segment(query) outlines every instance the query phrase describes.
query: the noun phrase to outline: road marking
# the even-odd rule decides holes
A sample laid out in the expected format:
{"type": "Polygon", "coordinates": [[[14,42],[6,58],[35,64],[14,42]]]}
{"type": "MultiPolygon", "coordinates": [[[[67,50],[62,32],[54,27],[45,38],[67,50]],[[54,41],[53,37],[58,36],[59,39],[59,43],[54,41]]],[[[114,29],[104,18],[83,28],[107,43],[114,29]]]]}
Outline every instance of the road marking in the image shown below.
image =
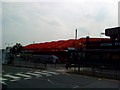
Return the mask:
{"type": "Polygon", "coordinates": [[[3,76],[15,79],[20,79],[20,77],[15,76],[11,75],[7,74],[9,75],[3,75],[3,76]]]}
{"type": "Polygon", "coordinates": [[[22,76],[23,77],[27,77],[23,79],[31,79],[32,77],[31,76],[19,73],[18,73],[14,75],[16,75],[22,76]]]}
{"type": "Polygon", "coordinates": [[[65,75],[71,75],[66,73],[65,73],[61,73],[65,75]]]}
{"type": "Polygon", "coordinates": [[[79,88],[79,86],[75,86],[72,88],[79,88]]]}
{"type": "Polygon", "coordinates": [[[0,84],[7,84],[3,81],[0,81],[0,84]]]}
{"type": "Polygon", "coordinates": [[[15,79],[13,80],[9,80],[13,82],[15,81],[18,81],[20,79],[15,79]]]}
{"type": "Polygon", "coordinates": [[[31,78],[31,76],[19,73],[15,74],[16,75],[23,76],[24,77],[31,78]]]}
{"type": "Polygon", "coordinates": [[[30,78],[24,78],[24,79],[28,80],[26,79],[32,79],[30,78]]]}
{"type": "Polygon", "coordinates": [[[48,78],[48,82],[53,83],[55,83],[49,79],[48,78]]]}
{"type": "Polygon", "coordinates": [[[52,75],[48,73],[40,72],[36,71],[38,72],[33,72],[36,73],[37,73],[48,76],[52,76],[52,75]]]}
{"type": "Polygon", "coordinates": [[[0,81],[2,81],[9,80],[1,77],[0,77],[0,81]]]}
{"type": "Polygon", "coordinates": [[[100,77],[98,80],[102,80],[100,77]]]}
{"type": "Polygon", "coordinates": [[[43,72],[52,74],[56,75],[60,74],[56,72],[45,71],[41,71],[43,72]]]}
{"type": "MultiPolygon", "coordinates": [[[[13,80],[10,80],[12,82],[20,80],[21,78],[26,77],[24,79],[31,79],[33,77],[29,75],[32,75],[37,77],[42,77],[42,75],[45,75],[46,76],[58,75],[59,73],[56,72],[52,72],[52,71],[35,71],[35,72],[27,72],[27,73],[23,74],[23,72],[20,72],[13,75],[9,75],[13,73],[9,73],[9,74],[3,75],[4,77],[12,78],[13,80]],[[19,76],[21,76],[19,77],[19,76]]],[[[8,79],[0,77],[0,80],[2,82],[2,81],[8,80],[8,79]]],[[[53,83],[51,80],[48,79],[49,82],[53,83]]],[[[1,75],[2,76],[2,75],[1,75]]]]}
{"type": "Polygon", "coordinates": [[[55,70],[61,72],[65,72],[67,70],[55,70]]]}
{"type": "Polygon", "coordinates": [[[27,74],[33,75],[38,77],[42,77],[42,75],[33,73],[28,73],[30,72],[26,73],[27,74]]]}

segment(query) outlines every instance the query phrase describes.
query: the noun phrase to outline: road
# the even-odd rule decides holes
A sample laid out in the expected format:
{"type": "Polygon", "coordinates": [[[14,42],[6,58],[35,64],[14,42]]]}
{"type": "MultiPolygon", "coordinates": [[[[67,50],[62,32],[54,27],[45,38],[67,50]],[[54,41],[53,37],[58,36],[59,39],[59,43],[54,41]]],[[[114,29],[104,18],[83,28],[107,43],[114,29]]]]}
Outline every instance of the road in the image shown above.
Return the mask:
{"type": "Polygon", "coordinates": [[[90,77],[77,74],[71,74],[64,72],[67,70],[63,69],[59,68],[60,69],[47,69],[49,70],[39,69],[27,68],[21,67],[7,66],[3,66],[2,69],[2,74],[0,78],[0,82],[3,83],[7,84],[8,89],[11,88],[119,88],[120,90],[120,82],[116,81],[117,80],[112,80],[106,79],[95,77],[90,77]]]}

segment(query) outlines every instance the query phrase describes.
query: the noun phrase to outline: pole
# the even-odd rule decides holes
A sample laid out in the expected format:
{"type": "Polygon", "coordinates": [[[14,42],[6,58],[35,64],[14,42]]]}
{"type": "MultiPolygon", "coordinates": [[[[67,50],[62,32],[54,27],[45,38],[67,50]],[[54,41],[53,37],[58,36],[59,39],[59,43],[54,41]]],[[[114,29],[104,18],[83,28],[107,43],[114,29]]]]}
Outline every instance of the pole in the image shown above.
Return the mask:
{"type": "MultiPolygon", "coordinates": [[[[76,28],[75,35],[75,41],[76,39],[75,43],[75,47],[77,51],[77,30],[76,28]]],[[[78,62],[78,71],[80,71],[80,63],[78,62]]],[[[77,60],[78,61],[78,56],[75,56],[77,60]]]]}
{"type": "Polygon", "coordinates": [[[77,30],[76,28],[75,34],[75,38],[77,41],[77,30]]]}

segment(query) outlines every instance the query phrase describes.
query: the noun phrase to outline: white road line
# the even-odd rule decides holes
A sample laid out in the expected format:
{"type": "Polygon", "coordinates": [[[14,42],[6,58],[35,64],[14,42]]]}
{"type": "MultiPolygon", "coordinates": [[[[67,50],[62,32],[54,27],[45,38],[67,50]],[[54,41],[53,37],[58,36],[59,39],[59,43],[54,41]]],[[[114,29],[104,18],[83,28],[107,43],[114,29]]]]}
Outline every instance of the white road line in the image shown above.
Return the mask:
{"type": "Polygon", "coordinates": [[[18,81],[20,79],[15,79],[13,80],[9,80],[13,82],[15,81],[18,81]]]}
{"type": "Polygon", "coordinates": [[[9,80],[1,77],[0,77],[0,81],[2,81],[9,80]]]}
{"type": "Polygon", "coordinates": [[[60,73],[48,71],[41,71],[43,72],[52,74],[57,75],[60,73]]]}
{"type": "Polygon", "coordinates": [[[37,73],[48,76],[52,76],[52,75],[48,73],[40,72],[36,71],[38,72],[33,72],[36,73],[37,73]]]}
{"type": "Polygon", "coordinates": [[[42,75],[33,73],[28,73],[30,72],[26,73],[27,74],[33,75],[37,77],[42,77],[42,75]]]}
{"type": "Polygon", "coordinates": [[[48,82],[53,83],[55,83],[49,79],[48,78],[48,82]]]}
{"type": "Polygon", "coordinates": [[[18,73],[16,74],[15,75],[26,77],[29,78],[31,78],[31,76],[19,73],[18,73]]]}
{"type": "Polygon", "coordinates": [[[100,77],[98,80],[102,80],[100,77]]]}
{"type": "Polygon", "coordinates": [[[7,74],[9,75],[3,75],[3,76],[15,79],[20,79],[20,77],[15,76],[11,75],[7,74]]]}
{"type": "Polygon", "coordinates": [[[24,78],[24,79],[28,80],[26,79],[32,79],[30,78],[24,78]]]}
{"type": "Polygon", "coordinates": [[[79,86],[75,86],[72,88],[79,88],[79,86]]]}
{"type": "Polygon", "coordinates": [[[1,84],[7,84],[3,81],[0,81],[1,84]]]}

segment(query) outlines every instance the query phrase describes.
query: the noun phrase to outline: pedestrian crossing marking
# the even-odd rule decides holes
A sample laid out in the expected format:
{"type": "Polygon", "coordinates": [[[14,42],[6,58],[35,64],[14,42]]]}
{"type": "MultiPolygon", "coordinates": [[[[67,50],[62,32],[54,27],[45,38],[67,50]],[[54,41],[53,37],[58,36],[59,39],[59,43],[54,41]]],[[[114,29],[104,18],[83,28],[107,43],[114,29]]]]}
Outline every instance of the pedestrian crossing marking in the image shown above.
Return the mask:
{"type": "Polygon", "coordinates": [[[30,78],[31,76],[19,73],[16,73],[18,74],[14,74],[16,75],[25,77],[30,78]]]}
{"type": "Polygon", "coordinates": [[[0,81],[2,81],[9,80],[1,77],[0,77],[0,81]]]}
{"type": "Polygon", "coordinates": [[[55,83],[49,79],[48,78],[48,82],[53,83],[55,83]]]}
{"type": "Polygon", "coordinates": [[[18,81],[20,79],[16,79],[12,80],[9,80],[13,82],[14,81],[18,81]]]}
{"type": "Polygon", "coordinates": [[[26,79],[32,79],[30,78],[23,78],[26,79]]]}
{"type": "Polygon", "coordinates": [[[36,71],[35,73],[37,73],[48,76],[52,76],[52,75],[48,73],[40,72],[36,71]]]}
{"type": "Polygon", "coordinates": [[[46,72],[51,74],[58,75],[60,73],[55,72],[45,71],[41,71],[45,73],[46,73],[46,72]]]}
{"type": "Polygon", "coordinates": [[[11,75],[7,74],[9,75],[3,75],[3,76],[15,79],[20,79],[20,77],[15,76],[11,75]]]}
{"type": "Polygon", "coordinates": [[[42,77],[42,75],[33,73],[25,73],[28,74],[33,75],[38,77],[42,77]]]}
{"type": "Polygon", "coordinates": [[[31,79],[32,79],[33,75],[34,76],[38,78],[44,76],[42,75],[47,76],[49,76],[61,74],[57,72],[47,71],[36,70],[36,71],[23,72],[13,73],[8,73],[4,75],[1,75],[0,80],[1,82],[6,81],[4,82],[9,81],[14,82],[19,80],[22,79],[26,79],[24,80],[31,79]],[[2,76],[3,76],[3,77],[2,78],[2,76]]]}
{"type": "Polygon", "coordinates": [[[0,84],[7,84],[3,81],[0,81],[0,84]]]}

